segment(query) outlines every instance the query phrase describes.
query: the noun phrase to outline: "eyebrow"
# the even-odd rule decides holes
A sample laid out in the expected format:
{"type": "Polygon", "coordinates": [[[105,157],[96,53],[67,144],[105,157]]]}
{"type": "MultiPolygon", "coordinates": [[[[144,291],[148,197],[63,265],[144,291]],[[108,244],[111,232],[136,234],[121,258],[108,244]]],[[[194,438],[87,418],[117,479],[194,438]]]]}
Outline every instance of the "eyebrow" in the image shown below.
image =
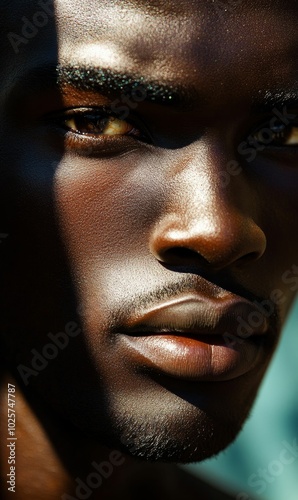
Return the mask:
{"type": "Polygon", "coordinates": [[[144,96],[143,100],[158,104],[171,105],[185,105],[190,104],[192,92],[181,86],[180,87],[149,80],[142,76],[135,74],[122,73],[111,69],[99,68],[84,66],[66,66],[58,65],[57,70],[59,86],[69,85],[79,90],[90,91],[102,91],[132,95],[139,91],[144,96]]]}
{"type": "Polygon", "coordinates": [[[123,73],[113,70],[99,67],[75,65],[47,64],[30,69],[26,74],[13,81],[12,98],[21,101],[25,98],[54,89],[63,91],[63,88],[70,86],[80,91],[92,91],[104,94],[118,95],[139,96],[139,102],[144,101],[178,108],[186,111],[193,108],[194,100],[198,100],[198,91],[193,87],[174,85],[171,83],[157,82],[156,80],[150,80],[141,75],[135,74],[123,73]]]}
{"type": "MultiPolygon", "coordinates": [[[[76,89],[86,91],[93,91],[101,93],[132,94],[139,89],[143,90],[145,96],[144,101],[171,106],[186,111],[194,109],[194,103],[200,101],[206,103],[197,89],[193,87],[174,85],[150,80],[140,75],[123,73],[109,69],[99,68],[88,66],[73,65],[65,66],[51,63],[32,68],[24,75],[14,80],[10,90],[4,84],[1,88],[0,92],[10,96],[16,102],[36,93],[43,92],[56,88],[58,90],[68,85],[76,89]]],[[[259,95],[251,98],[252,111],[258,113],[272,113],[275,107],[286,107],[290,109],[298,108],[298,83],[296,82],[285,89],[259,91],[259,95]]]]}
{"type": "Polygon", "coordinates": [[[259,98],[253,100],[252,110],[259,112],[268,113],[272,112],[276,108],[282,108],[286,107],[290,109],[298,108],[298,85],[296,81],[293,88],[284,89],[272,91],[268,90],[262,93],[259,98]]]}

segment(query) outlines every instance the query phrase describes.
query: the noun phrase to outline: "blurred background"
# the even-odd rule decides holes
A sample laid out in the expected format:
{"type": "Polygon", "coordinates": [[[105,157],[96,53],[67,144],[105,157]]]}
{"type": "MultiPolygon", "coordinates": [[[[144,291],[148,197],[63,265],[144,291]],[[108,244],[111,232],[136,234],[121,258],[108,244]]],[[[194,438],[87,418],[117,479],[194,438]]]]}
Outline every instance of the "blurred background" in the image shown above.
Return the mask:
{"type": "Polygon", "coordinates": [[[298,299],[289,317],[278,348],[260,390],[250,418],[236,441],[225,451],[217,457],[200,464],[193,464],[186,466],[189,471],[204,478],[210,482],[235,491],[235,500],[249,500],[253,498],[265,500],[298,500],[298,299]],[[283,456],[283,450],[288,447],[288,451],[283,456]],[[296,455],[290,450],[295,449],[296,443],[296,455]],[[282,463],[280,457],[285,460],[287,464],[282,463]]]}

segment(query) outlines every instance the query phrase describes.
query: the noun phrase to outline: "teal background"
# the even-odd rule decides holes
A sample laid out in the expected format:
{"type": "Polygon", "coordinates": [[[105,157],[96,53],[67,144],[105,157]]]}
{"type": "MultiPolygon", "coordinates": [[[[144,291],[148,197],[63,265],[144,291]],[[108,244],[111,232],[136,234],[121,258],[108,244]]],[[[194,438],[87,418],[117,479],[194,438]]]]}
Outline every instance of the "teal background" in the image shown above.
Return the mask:
{"type": "Polygon", "coordinates": [[[200,464],[193,464],[186,466],[188,470],[214,483],[235,491],[235,500],[250,500],[252,494],[253,498],[265,500],[298,500],[298,456],[292,464],[285,465],[282,472],[276,476],[271,484],[266,481],[267,487],[262,495],[257,494],[257,487],[249,487],[248,478],[260,468],[267,469],[271,462],[278,459],[283,447],[283,440],[292,445],[295,439],[298,446],[298,301],[296,301],[287,322],[278,348],[260,390],[250,418],[245,425],[237,440],[224,452],[217,457],[200,464]],[[248,495],[241,498],[240,492],[244,492],[248,495]]]}

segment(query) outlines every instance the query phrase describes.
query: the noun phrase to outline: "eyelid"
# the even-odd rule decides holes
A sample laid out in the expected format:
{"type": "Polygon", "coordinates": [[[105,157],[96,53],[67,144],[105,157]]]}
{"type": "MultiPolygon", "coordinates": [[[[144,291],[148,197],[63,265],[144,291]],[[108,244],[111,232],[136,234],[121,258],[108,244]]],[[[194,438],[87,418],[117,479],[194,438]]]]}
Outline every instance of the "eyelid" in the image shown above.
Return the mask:
{"type": "Polygon", "coordinates": [[[79,107],[67,108],[61,112],[59,112],[59,115],[72,116],[77,114],[92,113],[100,113],[105,114],[109,116],[115,116],[116,118],[116,114],[113,115],[112,109],[107,106],[103,106],[95,107],[89,106],[87,107],[79,107]]]}
{"type": "Polygon", "coordinates": [[[73,117],[83,115],[84,113],[88,113],[91,115],[102,114],[103,118],[108,117],[114,117],[120,120],[126,121],[134,126],[133,120],[127,120],[122,118],[112,111],[111,107],[104,105],[106,106],[92,106],[84,107],[86,106],[71,107],[60,110],[55,111],[47,114],[41,120],[46,123],[49,122],[55,123],[57,125],[61,124],[64,121],[73,117]]]}

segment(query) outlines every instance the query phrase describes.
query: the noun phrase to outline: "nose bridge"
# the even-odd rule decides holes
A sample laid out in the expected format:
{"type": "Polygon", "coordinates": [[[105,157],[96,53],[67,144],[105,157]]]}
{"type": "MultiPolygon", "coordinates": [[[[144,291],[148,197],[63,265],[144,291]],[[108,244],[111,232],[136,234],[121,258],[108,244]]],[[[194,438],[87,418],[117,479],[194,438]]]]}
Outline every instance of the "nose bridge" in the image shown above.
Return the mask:
{"type": "Polygon", "coordinates": [[[244,174],[239,171],[238,175],[231,176],[227,184],[224,174],[228,161],[223,154],[216,154],[208,149],[202,154],[184,156],[174,164],[168,179],[168,202],[164,214],[155,230],[153,240],[155,244],[154,254],[163,260],[179,254],[181,258],[181,250],[185,249],[199,255],[207,262],[217,267],[223,267],[244,258],[259,258],[264,252],[266,245],[266,239],[262,230],[257,223],[255,206],[252,205],[253,199],[251,188],[244,174]]]}
{"type": "Polygon", "coordinates": [[[248,202],[250,189],[240,168],[237,175],[230,175],[228,171],[231,161],[221,148],[215,145],[197,144],[187,152],[187,147],[178,157],[169,173],[169,199],[168,210],[179,215],[180,221],[185,223],[189,227],[197,228],[198,230],[207,229],[214,234],[221,230],[222,224],[229,225],[232,221],[229,216],[233,214],[240,225],[242,219],[250,210],[248,202]]]}

